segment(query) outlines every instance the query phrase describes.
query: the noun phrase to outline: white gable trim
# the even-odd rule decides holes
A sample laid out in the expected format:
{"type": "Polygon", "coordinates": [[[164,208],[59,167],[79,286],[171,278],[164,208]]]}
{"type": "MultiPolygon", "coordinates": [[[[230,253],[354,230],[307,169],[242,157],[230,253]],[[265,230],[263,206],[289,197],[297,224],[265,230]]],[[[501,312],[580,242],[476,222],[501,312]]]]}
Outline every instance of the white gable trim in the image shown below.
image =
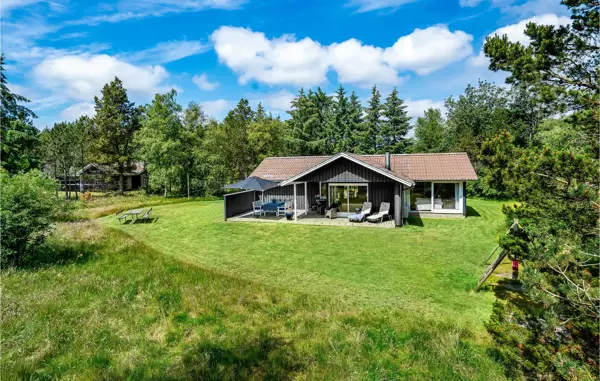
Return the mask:
{"type": "Polygon", "coordinates": [[[345,153],[339,153],[324,161],[319,164],[304,171],[299,174],[288,179],[280,183],[280,186],[284,186],[289,184],[310,173],[316,170],[341,158],[344,158],[369,169],[391,179],[401,183],[410,187],[413,187],[415,183],[411,180],[402,179],[393,174],[364,162],[349,155],[345,153]]]}

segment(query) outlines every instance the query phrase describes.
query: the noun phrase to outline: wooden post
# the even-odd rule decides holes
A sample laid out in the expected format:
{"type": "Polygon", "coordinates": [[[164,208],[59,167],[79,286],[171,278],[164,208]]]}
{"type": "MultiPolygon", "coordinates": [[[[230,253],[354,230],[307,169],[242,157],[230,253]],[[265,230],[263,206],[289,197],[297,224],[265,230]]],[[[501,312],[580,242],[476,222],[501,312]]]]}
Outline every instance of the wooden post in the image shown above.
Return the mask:
{"type": "Polygon", "coordinates": [[[395,225],[396,227],[401,226],[402,226],[402,207],[401,184],[397,182],[395,183],[394,184],[394,217],[395,225]]]}
{"type": "Polygon", "coordinates": [[[304,183],[305,193],[305,215],[308,215],[308,204],[309,202],[307,188],[307,182],[304,183]]]}
{"type": "Polygon", "coordinates": [[[294,221],[297,221],[297,183],[294,183],[294,193],[293,191],[294,199],[293,201],[294,205],[294,221]]]}

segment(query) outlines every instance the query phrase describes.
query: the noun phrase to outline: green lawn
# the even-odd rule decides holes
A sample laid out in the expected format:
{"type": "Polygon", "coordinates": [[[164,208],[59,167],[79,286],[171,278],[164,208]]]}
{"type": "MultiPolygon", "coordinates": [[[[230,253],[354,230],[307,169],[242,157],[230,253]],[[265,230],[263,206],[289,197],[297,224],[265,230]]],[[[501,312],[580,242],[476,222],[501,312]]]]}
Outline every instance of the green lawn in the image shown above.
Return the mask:
{"type": "Polygon", "coordinates": [[[2,271],[2,353],[0,368],[2,379],[209,379],[392,380],[396,379],[479,380],[503,379],[502,365],[495,360],[483,323],[488,319],[494,298],[492,291],[473,294],[470,290],[483,270],[480,263],[494,246],[496,235],[502,231],[501,203],[481,200],[468,200],[476,216],[458,220],[429,219],[401,229],[374,229],[275,224],[232,223],[222,221],[222,202],[193,202],[152,207],[156,223],[119,225],[112,215],[96,221],[62,224],[49,241],[37,267],[2,271]]]}
{"type": "Polygon", "coordinates": [[[152,224],[120,224],[112,217],[102,220],[109,226],[120,229],[162,253],[219,273],[283,289],[327,296],[358,306],[393,308],[400,306],[405,310],[425,315],[439,315],[480,322],[488,318],[493,298],[491,294],[478,294],[470,292],[483,270],[481,262],[496,244],[496,237],[502,230],[501,202],[469,200],[475,216],[464,219],[422,219],[422,227],[416,224],[397,229],[375,229],[239,222],[223,222],[222,202],[201,202],[154,207],[153,212],[158,221],[152,224]]]}

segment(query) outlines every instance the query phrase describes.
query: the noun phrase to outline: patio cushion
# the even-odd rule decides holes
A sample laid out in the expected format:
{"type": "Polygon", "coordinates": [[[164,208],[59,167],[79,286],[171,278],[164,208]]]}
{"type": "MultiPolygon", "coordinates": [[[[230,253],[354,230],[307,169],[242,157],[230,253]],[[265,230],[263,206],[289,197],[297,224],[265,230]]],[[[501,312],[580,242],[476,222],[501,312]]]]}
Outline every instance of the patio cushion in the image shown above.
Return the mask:
{"type": "Polygon", "coordinates": [[[363,222],[365,218],[365,214],[361,214],[363,213],[359,214],[353,214],[348,216],[348,220],[352,222],[363,222]]]}

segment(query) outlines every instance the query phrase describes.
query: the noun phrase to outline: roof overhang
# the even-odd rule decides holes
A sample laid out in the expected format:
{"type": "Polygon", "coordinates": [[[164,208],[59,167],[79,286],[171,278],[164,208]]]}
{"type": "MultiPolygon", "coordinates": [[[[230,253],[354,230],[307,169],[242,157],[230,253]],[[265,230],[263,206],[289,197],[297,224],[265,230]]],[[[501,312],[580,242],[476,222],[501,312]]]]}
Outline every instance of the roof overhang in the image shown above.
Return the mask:
{"type": "Polygon", "coordinates": [[[339,153],[324,161],[292,177],[280,183],[280,186],[288,185],[296,181],[304,176],[337,160],[341,158],[344,158],[393,180],[401,183],[410,187],[412,187],[416,184],[411,179],[401,178],[387,170],[380,168],[374,166],[345,153],[339,153]]]}

